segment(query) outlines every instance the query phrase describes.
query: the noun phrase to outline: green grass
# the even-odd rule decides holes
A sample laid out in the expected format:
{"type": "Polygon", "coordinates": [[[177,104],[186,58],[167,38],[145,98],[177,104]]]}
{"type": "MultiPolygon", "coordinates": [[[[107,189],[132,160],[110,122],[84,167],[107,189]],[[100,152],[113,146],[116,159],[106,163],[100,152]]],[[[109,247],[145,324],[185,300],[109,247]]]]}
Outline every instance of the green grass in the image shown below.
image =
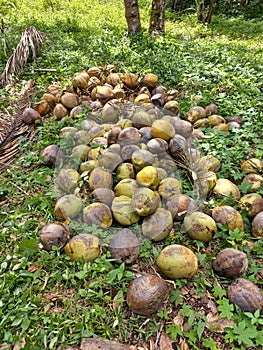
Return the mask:
{"type": "MultiPolygon", "coordinates": [[[[228,233],[222,228],[217,238],[208,245],[191,240],[178,230],[175,235],[158,244],[147,241],[142,244],[138,272],[153,271],[155,260],[162,247],[171,243],[183,244],[192,248],[199,258],[200,273],[191,280],[177,280],[166,307],[148,319],[129,312],[125,299],[127,288],[135,273],[131,267],[114,264],[105,246],[100,258],[91,263],[72,263],[64,253],[57,250],[48,253],[39,247],[38,230],[55,219],[53,212],[55,197],[53,189],[54,170],[43,166],[39,154],[46,145],[60,142],[58,135],[60,127],[54,120],[38,127],[35,139],[26,145],[21,138],[20,155],[8,169],[0,175],[0,271],[0,345],[8,344],[13,348],[16,342],[25,343],[23,349],[56,349],[67,345],[78,346],[82,338],[95,335],[127,343],[141,345],[159,337],[161,330],[174,340],[174,348],[179,349],[179,339],[184,339],[191,349],[216,349],[217,343],[230,349],[260,348],[263,344],[262,321],[258,314],[243,313],[238,307],[231,305],[226,297],[226,287],[232,281],[218,279],[211,267],[211,261],[219,250],[232,246],[245,251],[250,261],[246,277],[262,286],[262,280],[258,278],[262,263],[262,240],[256,240],[250,236],[250,222],[246,220],[245,236],[239,233],[228,233]],[[203,298],[209,296],[215,301],[220,317],[234,320],[234,328],[228,327],[220,334],[206,327],[207,317],[202,312],[203,298]],[[172,321],[179,313],[190,326],[185,332],[172,321]]],[[[161,84],[180,90],[179,101],[183,115],[190,107],[198,104],[204,106],[212,102],[219,104],[219,113],[225,117],[240,115],[244,121],[242,129],[227,134],[206,130],[207,137],[198,145],[204,154],[210,153],[218,157],[223,164],[219,174],[239,183],[243,175],[240,171],[241,162],[251,156],[262,158],[263,150],[261,136],[263,124],[262,21],[254,19],[246,20],[242,17],[214,16],[210,26],[197,22],[194,15],[167,14],[166,33],[165,37],[153,38],[147,36],[150,6],[150,0],[140,1],[143,32],[135,37],[128,36],[124,13],[123,1],[66,1],[38,0],[32,9],[32,2],[24,0],[17,3],[17,7],[5,14],[5,21],[10,24],[6,30],[7,56],[4,56],[3,41],[0,42],[0,72],[4,69],[5,63],[20,39],[20,35],[26,26],[32,25],[49,35],[50,40],[43,48],[35,62],[30,62],[17,82],[14,90],[0,89],[0,112],[4,107],[11,110],[10,101],[17,97],[24,82],[32,78],[36,79],[37,89],[36,101],[50,84],[56,83],[62,86],[69,82],[75,72],[95,65],[116,64],[120,71],[144,73],[152,72],[158,75],[161,84]],[[57,72],[39,73],[33,68],[55,68],[57,72]]],[[[99,228],[95,233],[101,235],[99,228]]]]}

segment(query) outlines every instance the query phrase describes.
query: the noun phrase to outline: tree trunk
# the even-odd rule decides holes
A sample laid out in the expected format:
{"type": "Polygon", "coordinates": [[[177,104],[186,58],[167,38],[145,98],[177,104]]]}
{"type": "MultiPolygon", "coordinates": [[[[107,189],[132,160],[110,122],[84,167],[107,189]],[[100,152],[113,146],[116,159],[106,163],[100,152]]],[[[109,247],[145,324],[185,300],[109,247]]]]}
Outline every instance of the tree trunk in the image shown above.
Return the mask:
{"type": "Polygon", "coordinates": [[[197,12],[197,18],[199,21],[203,21],[204,15],[204,0],[196,0],[197,12]]]}
{"type": "Polygon", "coordinates": [[[207,22],[209,25],[211,22],[211,21],[213,10],[215,4],[215,0],[210,0],[208,12],[206,17],[205,22],[207,22]]]}
{"type": "Polygon", "coordinates": [[[138,33],[141,32],[142,28],[141,27],[140,16],[139,11],[138,0],[124,0],[125,10],[125,16],[127,21],[128,29],[129,33],[133,34],[133,35],[138,33]]]}
{"type": "Polygon", "coordinates": [[[152,0],[152,6],[150,20],[149,30],[149,34],[154,35],[164,34],[165,30],[165,8],[166,4],[165,0],[152,0]]]}

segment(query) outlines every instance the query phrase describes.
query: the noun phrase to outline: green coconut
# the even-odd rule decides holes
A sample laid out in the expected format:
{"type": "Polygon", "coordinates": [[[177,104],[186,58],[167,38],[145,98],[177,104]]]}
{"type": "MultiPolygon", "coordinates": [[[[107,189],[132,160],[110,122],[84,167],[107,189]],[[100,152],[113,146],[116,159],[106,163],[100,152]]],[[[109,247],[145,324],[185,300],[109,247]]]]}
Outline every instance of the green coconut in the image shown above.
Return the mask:
{"type": "Polygon", "coordinates": [[[113,199],[111,208],[113,216],[116,222],[124,226],[129,226],[136,223],[140,220],[140,217],[135,211],[132,200],[129,196],[121,195],[113,199]]]}
{"type": "Polygon", "coordinates": [[[156,261],[157,265],[163,274],[169,278],[173,279],[190,278],[197,272],[198,268],[198,261],[196,255],[188,248],[182,245],[174,244],[166,247],[161,251],[156,261]]]}
{"type": "Polygon", "coordinates": [[[153,166],[146,166],[138,172],[136,176],[136,181],[137,181],[139,185],[147,187],[154,190],[158,187],[159,183],[159,176],[157,168],[153,166]]]}
{"type": "Polygon", "coordinates": [[[67,195],[63,196],[62,197],[58,199],[55,205],[54,211],[55,217],[59,220],[65,220],[69,218],[74,218],[78,216],[83,208],[83,204],[81,198],[78,197],[72,194],[67,195]]]}
{"type": "Polygon", "coordinates": [[[90,204],[83,209],[83,216],[84,222],[88,224],[88,225],[92,225],[94,224],[104,229],[109,227],[112,225],[113,217],[112,219],[112,214],[110,208],[105,204],[97,202],[90,204]]]}
{"type": "Polygon", "coordinates": [[[154,241],[160,241],[166,238],[172,230],[173,226],[173,220],[172,215],[170,211],[165,209],[166,208],[157,208],[155,212],[151,215],[144,218],[143,220],[142,227],[142,231],[143,235],[153,240],[154,241]]]}
{"type": "Polygon", "coordinates": [[[132,201],[135,212],[140,216],[147,216],[153,214],[156,210],[161,204],[160,196],[159,195],[157,191],[154,191],[146,187],[138,187],[140,188],[136,189],[132,198],[132,201]]]}
{"type": "Polygon", "coordinates": [[[194,212],[189,215],[185,216],[183,224],[184,229],[187,234],[193,239],[198,240],[204,242],[210,242],[217,231],[217,226],[215,220],[208,215],[202,212],[198,211],[194,212]]]}
{"type": "Polygon", "coordinates": [[[66,245],[64,249],[66,254],[74,261],[81,261],[83,260],[87,262],[92,261],[99,257],[101,250],[100,245],[99,238],[93,235],[89,234],[81,234],[74,236],[66,245]]]}
{"type": "Polygon", "coordinates": [[[134,179],[129,178],[119,181],[119,182],[114,188],[115,195],[117,196],[124,195],[130,197],[131,199],[136,189],[138,189],[138,184],[136,180],[134,179]]]}

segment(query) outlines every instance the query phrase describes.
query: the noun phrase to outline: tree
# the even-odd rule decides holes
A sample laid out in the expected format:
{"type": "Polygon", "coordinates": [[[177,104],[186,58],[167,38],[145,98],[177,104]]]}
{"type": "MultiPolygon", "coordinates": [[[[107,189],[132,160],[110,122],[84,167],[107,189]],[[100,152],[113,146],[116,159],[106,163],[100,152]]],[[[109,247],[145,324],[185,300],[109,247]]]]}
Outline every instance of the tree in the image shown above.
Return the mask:
{"type": "Polygon", "coordinates": [[[152,0],[152,6],[150,18],[149,30],[149,34],[153,35],[157,35],[162,34],[165,32],[165,13],[166,1],[164,0],[152,0]]]}
{"type": "Polygon", "coordinates": [[[124,0],[125,10],[125,15],[127,22],[128,26],[128,30],[130,34],[134,34],[133,35],[138,33],[141,32],[142,28],[141,27],[140,16],[139,11],[138,0],[124,0]]]}

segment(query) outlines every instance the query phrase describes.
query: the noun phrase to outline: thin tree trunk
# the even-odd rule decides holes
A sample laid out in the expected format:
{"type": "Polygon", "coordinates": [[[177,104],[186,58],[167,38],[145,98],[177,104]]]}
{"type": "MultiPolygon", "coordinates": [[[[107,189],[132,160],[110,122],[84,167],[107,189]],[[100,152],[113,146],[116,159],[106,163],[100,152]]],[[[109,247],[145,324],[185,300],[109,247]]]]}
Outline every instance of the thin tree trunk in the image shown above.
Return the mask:
{"type": "Polygon", "coordinates": [[[149,30],[149,34],[154,35],[164,34],[165,30],[165,13],[166,1],[164,0],[152,0],[152,6],[150,20],[149,30]]]}
{"type": "Polygon", "coordinates": [[[204,13],[204,0],[196,0],[197,10],[197,18],[199,21],[203,21],[204,13]]]}
{"type": "Polygon", "coordinates": [[[206,17],[205,22],[209,23],[210,25],[212,16],[214,6],[215,4],[215,0],[210,0],[208,12],[206,17]]]}
{"type": "Polygon", "coordinates": [[[141,32],[142,28],[141,27],[140,16],[139,11],[138,0],[124,0],[125,8],[125,16],[127,21],[128,29],[129,33],[133,34],[133,35],[138,33],[141,32]]]}

